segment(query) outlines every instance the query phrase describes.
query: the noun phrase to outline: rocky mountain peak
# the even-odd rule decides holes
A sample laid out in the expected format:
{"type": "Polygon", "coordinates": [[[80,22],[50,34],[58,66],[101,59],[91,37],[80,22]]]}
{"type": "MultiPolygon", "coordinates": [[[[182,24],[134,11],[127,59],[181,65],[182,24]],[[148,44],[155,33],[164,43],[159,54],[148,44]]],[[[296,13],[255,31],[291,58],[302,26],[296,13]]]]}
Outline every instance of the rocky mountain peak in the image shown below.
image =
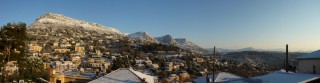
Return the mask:
{"type": "Polygon", "coordinates": [[[110,27],[103,26],[95,23],[83,21],[84,20],[79,20],[65,16],[61,14],[49,13],[47,13],[36,19],[37,20],[33,23],[32,23],[30,27],[33,28],[46,28],[50,27],[55,28],[64,28],[68,27],[72,28],[76,28],[78,27],[86,29],[84,30],[96,31],[101,33],[116,34],[123,34],[120,31],[114,28],[110,27]]]}
{"type": "Polygon", "coordinates": [[[173,39],[174,38],[170,35],[164,35],[164,36],[156,38],[158,41],[164,44],[168,44],[169,45],[178,43],[173,39]]]}
{"type": "Polygon", "coordinates": [[[187,40],[184,38],[177,38],[174,40],[178,43],[182,44],[183,43],[187,43],[187,40]]]}
{"type": "Polygon", "coordinates": [[[150,42],[157,42],[157,40],[149,34],[146,32],[138,32],[130,34],[127,36],[136,40],[140,40],[150,42]]]}
{"type": "Polygon", "coordinates": [[[63,18],[64,19],[72,19],[61,14],[49,13],[45,13],[47,14],[44,14],[38,18],[37,18],[36,22],[37,21],[41,19],[49,18],[54,19],[59,19],[63,18]]]}

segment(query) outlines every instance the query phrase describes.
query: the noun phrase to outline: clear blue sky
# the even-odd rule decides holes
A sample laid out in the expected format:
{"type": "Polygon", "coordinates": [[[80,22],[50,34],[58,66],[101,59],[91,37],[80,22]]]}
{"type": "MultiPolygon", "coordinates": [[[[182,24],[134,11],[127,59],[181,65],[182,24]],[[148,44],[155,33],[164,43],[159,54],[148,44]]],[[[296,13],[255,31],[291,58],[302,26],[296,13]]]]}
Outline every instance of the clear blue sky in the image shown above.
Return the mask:
{"type": "Polygon", "coordinates": [[[1,0],[0,15],[0,25],[4,25],[8,22],[25,22],[28,24],[32,23],[36,18],[45,13],[49,12],[63,14],[70,17],[117,28],[121,31],[127,33],[131,33],[139,31],[145,31],[156,37],[169,34],[176,38],[186,38],[205,48],[209,48],[215,46],[222,48],[228,48],[233,49],[249,47],[269,49],[276,48],[284,48],[285,44],[289,44],[291,50],[318,50],[320,46],[320,0],[98,0],[93,1],[77,0],[31,0],[25,1],[5,0],[1,0]]]}

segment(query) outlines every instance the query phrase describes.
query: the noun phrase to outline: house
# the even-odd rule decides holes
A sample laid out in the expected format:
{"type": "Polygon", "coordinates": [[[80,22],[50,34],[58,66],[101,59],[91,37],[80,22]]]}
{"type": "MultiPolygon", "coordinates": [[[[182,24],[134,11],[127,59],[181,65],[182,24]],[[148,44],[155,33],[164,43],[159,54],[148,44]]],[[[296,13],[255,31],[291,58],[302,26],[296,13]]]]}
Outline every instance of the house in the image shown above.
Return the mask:
{"type": "Polygon", "coordinates": [[[228,83],[319,83],[320,81],[320,75],[314,74],[295,73],[287,73],[283,71],[275,71],[277,72],[273,72],[262,76],[253,77],[248,79],[240,79],[236,80],[228,81],[228,83]]]}
{"type": "Polygon", "coordinates": [[[61,49],[57,48],[59,49],[55,49],[55,52],[63,53],[70,52],[70,49],[66,49],[62,48],[61,49]]]}
{"type": "Polygon", "coordinates": [[[77,53],[73,53],[69,54],[69,57],[74,57],[78,56],[82,58],[84,57],[85,53],[83,52],[75,52],[77,53]]]}
{"type": "Polygon", "coordinates": [[[75,43],[75,46],[80,46],[82,44],[78,43],[75,43]]]}
{"type": "Polygon", "coordinates": [[[98,42],[101,43],[104,41],[100,39],[99,38],[98,42]]]}
{"type": "Polygon", "coordinates": [[[152,61],[147,58],[146,60],[144,59],[137,59],[135,60],[136,64],[144,64],[144,63],[149,66],[150,65],[152,65],[152,61]]]}
{"type": "Polygon", "coordinates": [[[98,68],[102,67],[102,64],[100,63],[89,63],[89,66],[93,68],[98,68]]]}
{"type": "Polygon", "coordinates": [[[157,64],[153,64],[152,63],[151,68],[155,70],[159,68],[159,65],[157,64]]]}
{"type": "Polygon", "coordinates": [[[81,52],[85,51],[85,48],[82,46],[76,46],[75,49],[76,52],[81,52]]]}
{"type": "Polygon", "coordinates": [[[91,73],[75,72],[68,72],[60,73],[56,73],[55,69],[51,69],[50,72],[50,83],[86,83],[94,79],[96,75],[97,74],[91,73]]]}
{"type": "Polygon", "coordinates": [[[102,72],[106,73],[108,71],[106,71],[109,67],[111,65],[111,61],[105,61],[107,62],[103,63],[101,68],[102,70],[102,72]]]}
{"type": "Polygon", "coordinates": [[[299,60],[298,61],[298,72],[301,73],[315,73],[319,74],[320,72],[320,50],[316,51],[315,51],[311,53],[304,55],[295,59],[299,60]]]}
{"type": "Polygon", "coordinates": [[[101,50],[97,50],[94,52],[90,52],[91,57],[94,58],[100,58],[104,55],[99,51],[101,50]]]}
{"type": "Polygon", "coordinates": [[[148,65],[152,65],[152,61],[151,60],[147,60],[144,62],[148,65]]]}
{"type": "Polygon", "coordinates": [[[73,46],[69,43],[64,43],[60,44],[60,47],[69,47],[73,46]]]}
{"type": "Polygon", "coordinates": [[[87,61],[87,63],[93,63],[95,61],[94,58],[88,58],[87,61]]]}
{"type": "Polygon", "coordinates": [[[43,48],[43,47],[36,45],[31,45],[33,46],[29,46],[29,50],[32,51],[40,52],[43,48]]]}
{"type": "Polygon", "coordinates": [[[165,70],[168,71],[172,71],[173,69],[173,62],[165,62],[165,67],[166,65],[165,70]]]}
{"type": "MultiPolygon", "coordinates": [[[[71,44],[76,44],[76,42],[77,41],[71,41],[71,44]]],[[[76,45],[76,46],[77,46],[78,45],[76,45]]]]}
{"type": "Polygon", "coordinates": [[[77,56],[73,57],[72,56],[71,60],[73,63],[73,67],[77,68],[81,63],[82,61],[81,62],[81,57],[77,56]]]}
{"type": "Polygon", "coordinates": [[[144,74],[140,72],[136,71],[132,69],[125,68],[121,68],[116,70],[108,74],[99,78],[89,82],[90,83],[156,83],[158,82],[157,78],[149,75],[144,74]]]}
{"type": "Polygon", "coordinates": [[[180,67],[180,65],[179,64],[175,64],[174,66],[173,64],[173,69],[179,69],[180,67]]]}
{"type": "Polygon", "coordinates": [[[52,65],[51,64],[50,62],[44,62],[43,65],[44,65],[44,69],[49,69],[53,67],[49,67],[52,65]]]}
{"type": "Polygon", "coordinates": [[[73,67],[73,63],[70,61],[53,61],[55,62],[51,63],[51,66],[52,64],[55,69],[56,67],[56,71],[59,72],[69,71],[76,68],[73,67]]]}
{"type": "Polygon", "coordinates": [[[103,59],[99,58],[88,58],[87,61],[87,66],[90,68],[101,70],[105,72],[106,69],[110,66],[111,62],[108,60],[103,59]]]}
{"type": "Polygon", "coordinates": [[[53,45],[54,47],[58,47],[59,45],[59,43],[58,42],[54,42],[53,45]]]}
{"type": "Polygon", "coordinates": [[[101,58],[103,54],[101,53],[96,54],[98,53],[92,53],[90,54],[92,58],[101,58]]]}
{"type": "MultiPolygon", "coordinates": [[[[207,81],[207,80],[210,82],[208,83],[213,83],[213,81],[214,80],[214,82],[226,82],[236,80],[243,79],[242,77],[232,74],[225,72],[221,72],[216,74],[215,73],[214,75],[214,79],[213,79],[212,81],[213,75],[213,74],[209,75],[210,76],[207,76],[199,77],[193,80],[195,83],[206,83],[207,81]],[[206,78],[208,77],[208,79],[206,78]]],[[[245,81],[244,83],[246,83],[245,81]]],[[[251,83],[250,81],[249,83],[251,83]]]]}
{"type": "Polygon", "coordinates": [[[167,77],[165,81],[167,82],[165,83],[177,83],[175,82],[179,81],[179,76],[175,74],[172,74],[168,77],[167,77]]]}
{"type": "Polygon", "coordinates": [[[136,64],[135,66],[139,68],[145,68],[145,65],[140,63],[141,64],[136,64]]]}
{"type": "Polygon", "coordinates": [[[141,64],[145,62],[145,60],[141,59],[137,59],[136,61],[135,59],[136,64],[141,64]]]}
{"type": "Polygon", "coordinates": [[[41,56],[44,57],[51,57],[51,54],[49,53],[42,53],[41,56]]]}
{"type": "Polygon", "coordinates": [[[105,55],[110,55],[110,52],[104,52],[105,55]]]}
{"type": "Polygon", "coordinates": [[[31,53],[32,57],[36,57],[41,54],[41,53],[33,51],[30,51],[30,55],[31,53]]]}
{"type": "Polygon", "coordinates": [[[179,81],[181,82],[185,82],[191,79],[189,74],[185,71],[181,72],[180,72],[178,76],[179,76],[179,81]]]}
{"type": "Polygon", "coordinates": [[[95,49],[93,48],[95,47],[90,45],[89,48],[91,50],[95,49]]]}
{"type": "Polygon", "coordinates": [[[193,58],[193,60],[199,63],[204,62],[204,59],[202,58],[193,58]]]}

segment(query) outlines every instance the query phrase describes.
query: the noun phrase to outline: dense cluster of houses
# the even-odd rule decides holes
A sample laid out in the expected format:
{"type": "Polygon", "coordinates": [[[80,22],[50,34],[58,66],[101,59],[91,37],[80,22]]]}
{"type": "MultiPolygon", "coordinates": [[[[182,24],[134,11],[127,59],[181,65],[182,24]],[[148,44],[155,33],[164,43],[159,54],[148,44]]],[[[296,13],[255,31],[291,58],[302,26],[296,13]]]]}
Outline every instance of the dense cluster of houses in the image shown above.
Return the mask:
{"type": "MultiPolygon", "coordinates": [[[[140,58],[134,58],[134,64],[130,64],[130,68],[120,68],[116,70],[110,71],[111,65],[117,65],[112,62],[119,57],[123,57],[134,56],[119,49],[122,43],[130,43],[124,45],[137,46],[133,40],[128,39],[124,41],[120,39],[127,39],[120,36],[111,36],[107,34],[100,34],[85,32],[83,34],[75,35],[74,34],[70,37],[65,35],[66,31],[61,33],[53,34],[32,34],[45,38],[37,40],[37,38],[28,42],[28,55],[33,58],[39,58],[43,59],[45,68],[50,78],[45,80],[54,83],[87,83],[85,82],[94,83],[102,83],[106,82],[115,83],[128,82],[139,83],[154,83],[163,82],[167,83],[178,82],[194,82],[198,83],[211,82],[232,82],[237,83],[258,82],[287,83],[287,81],[281,80],[278,78],[287,79],[285,78],[296,79],[294,80],[288,80],[288,82],[319,82],[320,64],[319,65],[320,57],[320,51],[316,51],[301,57],[297,58],[299,64],[297,73],[291,72],[276,71],[262,76],[247,78],[241,77],[227,72],[209,73],[208,68],[202,65],[204,63],[208,63],[209,60],[218,65],[228,66],[228,62],[221,62],[217,60],[210,60],[210,57],[206,56],[202,56],[192,57],[191,63],[187,63],[186,59],[182,59],[189,54],[184,51],[158,51],[154,53],[139,53],[140,58]],[[197,71],[198,77],[194,77],[186,70],[189,64],[193,64],[197,71]],[[164,62],[160,63],[159,58],[162,58],[164,62]],[[167,72],[164,76],[160,77],[163,72],[167,72]],[[47,40],[46,37],[53,37],[47,40]],[[280,80],[270,80],[272,79],[279,79],[280,80]],[[151,56],[155,58],[148,58],[151,56]]],[[[16,61],[10,61],[5,67],[5,71],[9,71],[8,75],[13,74],[20,68],[15,65],[16,61]]]]}

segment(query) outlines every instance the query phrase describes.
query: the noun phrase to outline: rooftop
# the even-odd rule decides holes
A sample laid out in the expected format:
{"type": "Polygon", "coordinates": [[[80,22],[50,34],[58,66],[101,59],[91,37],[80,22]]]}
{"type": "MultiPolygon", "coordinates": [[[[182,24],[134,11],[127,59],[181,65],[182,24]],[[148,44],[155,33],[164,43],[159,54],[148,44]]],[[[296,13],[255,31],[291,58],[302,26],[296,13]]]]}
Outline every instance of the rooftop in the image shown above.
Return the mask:
{"type": "Polygon", "coordinates": [[[97,79],[90,82],[88,83],[141,83],[141,82],[144,78],[146,82],[149,83],[154,83],[154,77],[152,76],[147,75],[137,71],[132,70],[132,69],[125,68],[121,68],[119,69],[114,71],[108,74],[97,79]]]}
{"type": "Polygon", "coordinates": [[[320,77],[320,75],[314,74],[310,74],[294,73],[289,73],[277,71],[278,72],[274,72],[261,76],[259,76],[247,79],[243,79],[231,81],[228,82],[231,83],[304,83],[308,82],[312,80],[319,79],[320,77]]]}
{"type": "MultiPolygon", "coordinates": [[[[215,75],[214,78],[215,76],[214,81],[215,82],[223,82],[235,80],[242,79],[242,77],[232,74],[225,72],[221,72],[217,74],[214,74],[215,75]]],[[[202,76],[204,77],[200,77],[196,79],[194,79],[194,82],[199,83],[206,83],[206,76],[202,76]]],[[[212,75],[214,75],[212,74],[208,76],[210,77],[208,78],[212,79],[212,75]]]]}
{"type": "Polygon", "coordinates": [[[307,54],[297,58],[297,59],[301,59],[299,60],[304,59],[320,59],[320,50],[316,50],[318,51],[315,51],[311,53],[307,54]]]}

